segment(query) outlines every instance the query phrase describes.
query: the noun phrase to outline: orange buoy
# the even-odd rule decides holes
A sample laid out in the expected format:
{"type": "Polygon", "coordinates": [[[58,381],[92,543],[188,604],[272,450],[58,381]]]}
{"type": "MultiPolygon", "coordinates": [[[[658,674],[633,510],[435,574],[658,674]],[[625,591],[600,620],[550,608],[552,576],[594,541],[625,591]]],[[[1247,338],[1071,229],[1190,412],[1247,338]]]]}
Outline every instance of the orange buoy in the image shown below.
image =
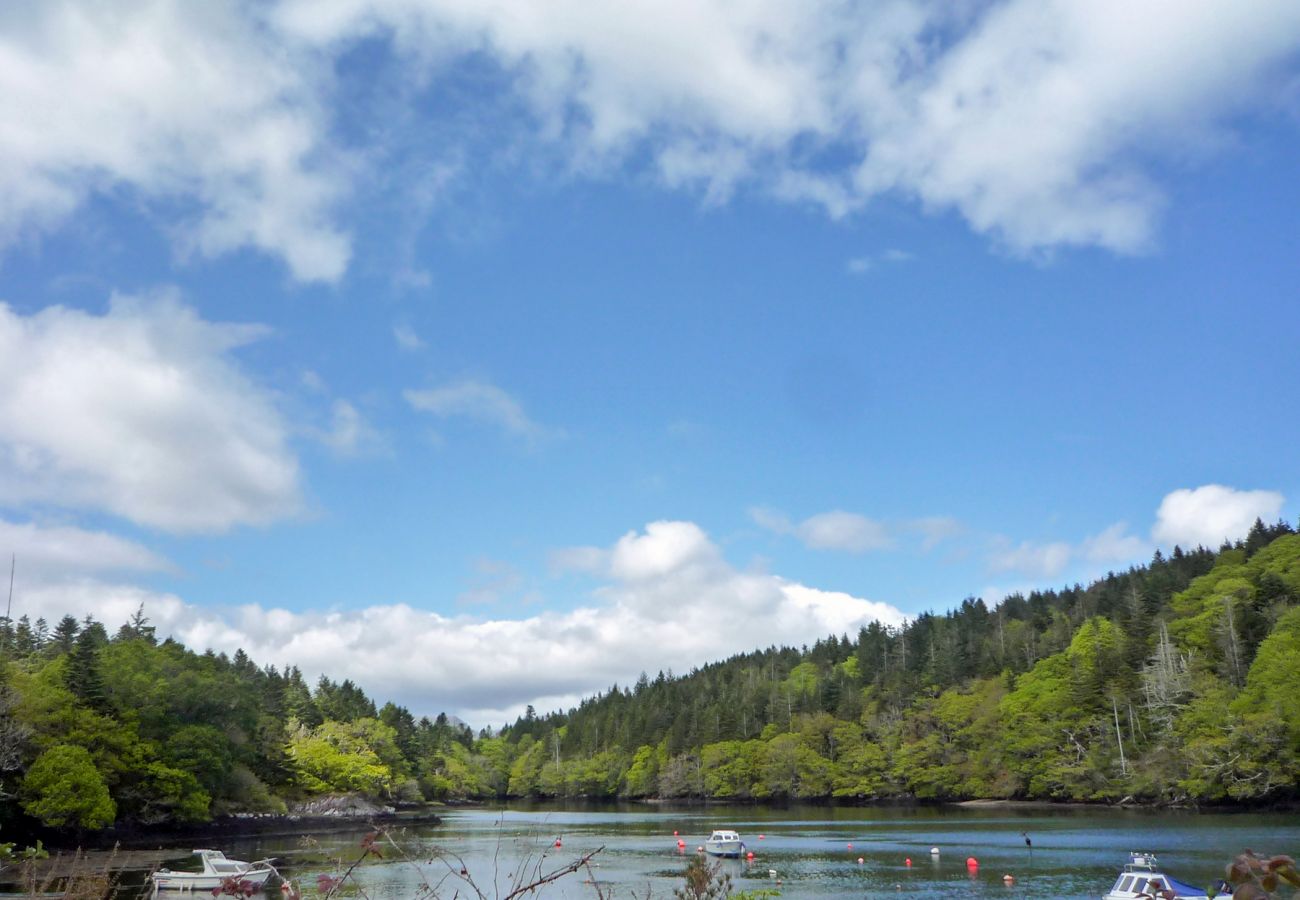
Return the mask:
{"type": "Polygon", "coordinates": [[[677,841],[677,845],[679,849],[685,847],[685,843],[684,840],[680,839],[677,841]]]}
{"type": "Polygon", "coordinates": [[[673,834],[675,837],[679,834],[678,830],[674,830],[673,833],[673,834]]]}
{"type": "Polygon", "coordinates": [[[746,857],[747,861],[752,861],[754,858],[754,854],[752,851],[748,851],[746,857]]]}
{"type": "Polygon", "coordinates": [[[977,869],[979,864],[977,859],[973,857],[968,857],[966,861],[966,865],[968,869],[977,869]]]}
{"type": "Polygon", "coordinates": [[[905,861],[905,866],[910,867],[912,866],[912,861],[910,858],[906,858],[905,861]]]}

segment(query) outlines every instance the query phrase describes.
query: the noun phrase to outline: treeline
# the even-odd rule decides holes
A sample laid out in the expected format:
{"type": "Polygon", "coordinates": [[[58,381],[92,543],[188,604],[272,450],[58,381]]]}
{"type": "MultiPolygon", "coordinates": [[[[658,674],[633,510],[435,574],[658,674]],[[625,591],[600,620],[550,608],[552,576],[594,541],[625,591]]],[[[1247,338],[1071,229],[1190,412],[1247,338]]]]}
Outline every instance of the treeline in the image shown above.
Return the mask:
{"type": "Polygon", "coordinates": [[[51,629],[45,621],[0,619],[0,826],[10,835],[31,823],[94,830],[118,823],[200,822],[231,813],[284,813],[289,802],[328,792],[357,792],[394,802],[446,798],[468,780],[457,775],[476,740],[470,728],[445,717],[415,719],[407,709],[390,703],[379,708],[351,681],[336,683],[323,676],[310,688],[297,668],[259,667],[241,650],[234,654],[194,653],[172,639],[158,641],[142,610],[110,636],[102,623],[66,616],[51,629]]]}
{"type": "Polygon", "coordinates": [[[1300,537],[1290,525],[1256,523],[1245,540],[1218,549],[1157,553],[1150,564],[1082,586],[1008,597],[992,608],[974,598],[943,615],[925,613],[898,630],[874,624],[851,636],[828,637],[808,649],[774,648],[729,659],[679,677],[663,673],[591,698],[567,713],[538,717],[532,710],[501,732],[514,757],[505,791],[510,795],[752,799],[1019,798],[1167,803],[1259,802],[1295,797],[1300,769],[1300,537]]]}
{"type": "Polygon", "coordinates": [[[1257,523],[1246,540],[1217,550],[1181,551],[1088,585],[1008,597],[992,608],[973,598],[943,615],[924,613],[900,629],[873,625],[802,648],[772,647],[676,676],[665,673],[599,694],[572,710],[539,716],[532,710],[494,734],[446,719],[419,718],[391,702],[378,709],[356,684],[323,678],[310,687],[296,668],[260,667],[245,655],[196,654],[172,640],[158,641],[142,610],[112,635],[98,622],[65,617],[57,625],[0,619],[0,826],[12,831],[26,823],[96,829],[117,822],[199,821],[234,812],[284,812],[287,803],[322,793],[352,791],[393,802],[520,796],[743,799],[1028,798],[1161,802],[1256,802],[1295,797],[1300,766],[1300,537],[1290,525],[1257,523]]]}

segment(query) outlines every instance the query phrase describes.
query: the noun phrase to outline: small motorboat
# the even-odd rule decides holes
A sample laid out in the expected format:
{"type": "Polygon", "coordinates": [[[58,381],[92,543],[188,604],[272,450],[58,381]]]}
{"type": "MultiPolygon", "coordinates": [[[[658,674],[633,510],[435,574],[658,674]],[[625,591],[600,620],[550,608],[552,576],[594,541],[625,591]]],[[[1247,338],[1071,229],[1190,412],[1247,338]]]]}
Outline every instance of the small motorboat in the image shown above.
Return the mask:
{"type": "Polygon", "coordinates": [[[260,887],[276,872],[269,859],[249,862],[227,858],[221,850],[197,849],[192,853],[200,858],[203,867],[201,872],[178,872],[163,868],[151,875],[155,889],[162,890],[210,890],[219,889],[229,882],[260,887]]]}
{"type": "Polygon", "coordinates": [[[1210,900],[1217,896],[1228,896],[1230,890],[1208,894],[1205,889],[1192,886],[1174,879],[1162,870],[1155,856],[1150,853],[1130,853],[1130,860],[1109,892],[1101,900],[1210,900]]]}
{"type": "Polygon", "coordinates": [[[736,831],[730,830],[714,830],[711,835],[704,843],[705,852],[713,856],[729,858],[739,858],[744,850],[744,845],[736,831]]]}

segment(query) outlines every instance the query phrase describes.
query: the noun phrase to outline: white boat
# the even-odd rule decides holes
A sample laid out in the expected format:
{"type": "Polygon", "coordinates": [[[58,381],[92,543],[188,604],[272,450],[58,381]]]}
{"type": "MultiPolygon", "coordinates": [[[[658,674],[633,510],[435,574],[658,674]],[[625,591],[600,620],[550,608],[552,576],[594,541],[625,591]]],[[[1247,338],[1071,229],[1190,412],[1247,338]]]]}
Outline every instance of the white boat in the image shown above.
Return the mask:
{"type": "Polygon", "coordinates": [[[711,835],[704,843],[705,852],[713,856],[735,858],[740,857],[745,847],[738,833],[732,830],[714,830],[711,835]]]}
{"type": "Polygon", "coordinates": [[[221,850],[199,849],[192,852],[199,857],[203,867],[201,872],[176,872],[164,868],[152,874],[154,888],[162,890],[212,890],[220,888],[229,881],[240,884],[248,883],[255,887],[262,886],[275,871],[269,860],[249,862],[227,858],[221,850]]]}
{"type": "Polygon", "coordinates": [[[1221,893],[1207,894],[1205,889],[1192,886],[1174,879],[1161,869],[1155,856],[1150,853],[1130,853],[1130,860],[1109,892],[1101,900],[1172,900],[1211,900],[1216,896],[1227,896],[1232,892],[1226,889],[1221,893]]]}

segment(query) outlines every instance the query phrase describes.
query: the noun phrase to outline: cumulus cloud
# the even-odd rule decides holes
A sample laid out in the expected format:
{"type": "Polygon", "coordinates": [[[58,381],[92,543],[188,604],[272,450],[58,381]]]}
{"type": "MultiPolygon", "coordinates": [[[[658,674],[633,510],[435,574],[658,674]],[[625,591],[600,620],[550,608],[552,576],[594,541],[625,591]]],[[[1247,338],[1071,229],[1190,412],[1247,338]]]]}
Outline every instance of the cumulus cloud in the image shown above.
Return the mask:
{"type": "Polygon", "coordinates": [[[167,291],[144,297],[114,296],[104,316],[55,306],[25,317],[0,303],[0,502],[11,505],[33,504],[104,511],[142,525],[177,532],[218,532],[240,524],[263,524],[294,514],[299,508],[298,467],[272,396],[252,381],[232,356],[232,351],[265,335],[261,327],[207,322],[167,291]]]}
{"type": "Polygon", "coordinates": [[[1215,549],[1224,541],[1244,538],[1257,518],[1270,523],[1278,518],[1284,503],[1283,494],[1267,490],[1240,490],[1217,484],[1212,484],[1190,489],[1175,490],[1164,497],[1157,512],[1157,520],[1152,532],[1153,539],[1166,546],[1178,545],[1187,548],[1202,546],[1215,549]]]}
{"type": "Polygon", "coordinates": [[[209,256],[252,247],[281,257],[298,280],[334,281],[344,272],[350,253],[350,237],[332,221],[334,208],[347,173],[324,139],[328,120],[322,105],[329,69],[307,52],[286,47],[258,19],[255,5],[130,2],[107,5],[56,0],[6,8],[0,30],[0,203],[0,248],[27,233],[53,229],[92,199],[125,191],[169,214],[185,211],[169,224],[181,250],[209,256]]]}
{"type": "Polygon", "coordinates": [[[504,390],[490,383],[472,379],[466,379],[436,387],[419,390],[406,390],[403,395],[412,408],[443,418],[461,417],[496,426],[515,436],[533,440],[559,436],[562,432],[539,424],[530,418],[516,399],[504,390]]]}
{"type": "MultiPolygon", "coordinates": [[[[352,611],[294,611],[251,604],[223,610],[190,606],[173,595],[95,580],[51,581],[23,590],[21,613],[54,620],[66,613],[93,615],[112,629],[142,605],[161,635],[174,635],[192,649],[232,653],[241,647],[260,663],[297,664],[312,680],[318,672],[358,682],[375,698],[399,701],[421,715],[447,711],[477,725],[501,724],[531,703],[543,709],[567,706],[614,683],[630,684],[640,672],[671,668],[678,672],[760,646],[809,643],[833,633],[851,633],[874,619],[899,626],[904,615],[892,606],[732,567],[703,530],[690,522],[655,522],[606,546],[565,554],[599,579],[599,586],[577,608],[516,618],[441,615],[405,605],[376,605],[352,611]]],[[[482,570],[489,579],[513,578],[512,569],[487,561],[482,570]]]]}

